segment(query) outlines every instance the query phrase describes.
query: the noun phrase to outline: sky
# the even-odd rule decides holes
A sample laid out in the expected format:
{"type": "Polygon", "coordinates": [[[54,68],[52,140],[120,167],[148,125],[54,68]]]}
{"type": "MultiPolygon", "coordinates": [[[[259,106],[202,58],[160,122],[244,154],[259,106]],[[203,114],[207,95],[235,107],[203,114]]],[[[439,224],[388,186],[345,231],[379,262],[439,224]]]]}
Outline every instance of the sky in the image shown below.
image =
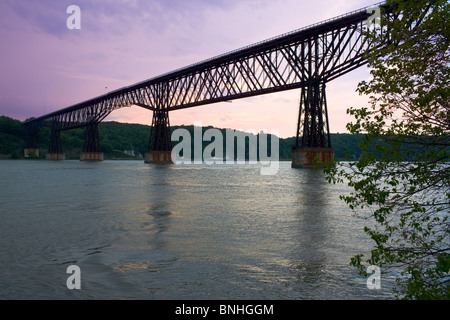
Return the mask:
{"type": "MultiPolygon", "coordinates": [[[[374,4],[376,0],[175,0],[0,0],[0,114],[20,120],[43,115],[174,70],[254,43],[374,4]],[[80,29],[69,29],[66,24],[74,12],[67,13],[67,8],[73,4],[80,8],[80,29]]],[[[282,138],[295,136],[300,98],[300,89],[236,100],[231,103],[219,103],[170,112],[170,125],[191,125],[199,121],[205,126],[246,130],[278,130],[282,138]]],[[[346,133],[345,124],[353,120],[345,113],[348,108],[366,106],[369,98],[356,94],[357,83],[371,77],[365,66],[329,83],[326,88],[331,132],[346,133]]],[[[137,106],[114,111],[104,120],[151,125],[152,112],[137,106]]]]}

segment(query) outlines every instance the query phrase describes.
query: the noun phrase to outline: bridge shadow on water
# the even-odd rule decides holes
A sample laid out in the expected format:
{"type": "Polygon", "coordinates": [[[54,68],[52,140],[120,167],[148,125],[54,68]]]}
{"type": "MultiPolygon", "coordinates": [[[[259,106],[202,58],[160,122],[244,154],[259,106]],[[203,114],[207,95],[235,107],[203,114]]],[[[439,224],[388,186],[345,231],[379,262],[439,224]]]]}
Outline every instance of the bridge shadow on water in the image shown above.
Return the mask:
{"type": "Polygon", "coordinates": [[[330,266],[333,259],[330,255],[329,245],[333,240],[333,230],[330,219],[330,204],[331,200],[328,184],[324,178],[323,170],[303,169],[297,173],[301,180],[298,185],[295,214],[296,218],[298,234],[297,241],[293,255],[296,258],[291,262],[293,267],[298,271],[297,276],[299,283],[306,284],[305,288],[323,284],[326,271],[330,266]]]}

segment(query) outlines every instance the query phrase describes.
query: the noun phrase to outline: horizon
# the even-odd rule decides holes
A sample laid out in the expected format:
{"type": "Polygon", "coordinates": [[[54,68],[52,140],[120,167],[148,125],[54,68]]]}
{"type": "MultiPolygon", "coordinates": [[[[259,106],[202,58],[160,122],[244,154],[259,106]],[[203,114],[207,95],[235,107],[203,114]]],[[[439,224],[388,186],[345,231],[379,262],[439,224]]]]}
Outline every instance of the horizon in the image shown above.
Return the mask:
{"type": "MultiPolygon", "coordinates": [[[[222,127],[218,127],[211,125],[203,125],[200,127],[205,128],[209,128],[209,127],[221,130],[230,130],[241,131],[247,133],[252,133],[247,131],[258,131],[253,129],[243,130],[238,128],[222,127]]],[[[100,124],[105,123],[115,123],[131,125],[139,125],[146,126],[150,128],[151,124],[140,123],[126,122],[115,120],[105,120],[101,122],[100,123],[100,124]]],[[[185,124],[181,123],[183,124],[170,125],[171,128],[176,127],[199,127],[194,124],[185,124]]],[[[352,133],[346,132],[330,132],[330,135],[343,135],[347,134],[349,135],[353,135],[352,133]]],[[[280,139],[289,139],[296,138],[296,135],[284,137],[277,135],[280,139]]],[[[24,119],[23,121],[18,119],[12,118],[6,115],[0,115],[0,117],[7,117],[20,122],[23,123],[26,121],[24,119]]],[[[272,135],[271,131],[269,129],[268,135],[272,135]]],[[[75,129],[69,129],[68,131],[73,130],[77,130],[75,129]]]]}

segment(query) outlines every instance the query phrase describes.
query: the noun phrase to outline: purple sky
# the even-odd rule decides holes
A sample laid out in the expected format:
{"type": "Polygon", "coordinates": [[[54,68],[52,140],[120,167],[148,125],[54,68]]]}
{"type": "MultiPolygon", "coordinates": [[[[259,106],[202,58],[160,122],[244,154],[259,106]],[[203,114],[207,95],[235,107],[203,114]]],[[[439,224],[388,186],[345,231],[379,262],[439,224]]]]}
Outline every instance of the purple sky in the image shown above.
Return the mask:
{"type": "MultiPolygon", "coordinates": [[[[42,115],[144,80],[193,63],[339,15],[374,4],[377,0],[318,0],[312,1],[286,0],[53,0],[0,0],[0,114],[21,120],[42,115]],[[69,5],[78,5],[81,10],[81,30],[69,30],[65,24],[69,16],[65,11],[69,5]]],[[[278,129],[281,137],[295,136],[300,90],[285,92],[176,111],[170,114],[171,125],[190,124],[200,120],[204,125],[245,130],[278,129]]],[[[352,120],[346,114],[346,108],[364,106],[368,99],[355,93],[358,82],[369,77],[368,69],[360,68],[328,84],[327,93],[331,132],[346,132],[345,124],[352,120]]],[[[116,110],[106,120],[134,123],[151,124],[152,112],[138,107],[116,110]]]]}

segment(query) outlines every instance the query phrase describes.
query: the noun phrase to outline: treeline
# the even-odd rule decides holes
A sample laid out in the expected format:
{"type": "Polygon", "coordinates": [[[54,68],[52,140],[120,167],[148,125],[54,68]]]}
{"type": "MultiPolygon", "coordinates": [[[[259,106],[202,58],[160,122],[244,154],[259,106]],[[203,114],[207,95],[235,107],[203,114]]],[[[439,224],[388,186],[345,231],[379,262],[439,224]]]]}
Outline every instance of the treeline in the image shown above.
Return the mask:
{"type": "Polygon", "coordinates": [[[0,116],[0,158],[19,158],[22,153],[23,155],[23,149],[25,145],[26,133],[24,128],[20,121],[9,118],[4,116],[0,116]]]}
{"type": "MultiPolygon", "coordinates": [[[[99,124],[100,145],[106,159],[138,159],[142,157],[148,149],[150,134],[150,126],[137,124],[130,124],[114,122],[103,122],[99,124]]],[[[23,150],[26,144],[26,132],[22,123],[18,120],[3,116],[0,116],[0,157],[6,159],[12,158],[17,159],[23,158],[23,150]]],[[[345,134],[332,134],[331,138],[333,146],[336,150],[335,156],[337,160],[353,160],[358,159],[361,153],[359,145],[362,136],[345,134]]],[[[61,132],[61,140],[64,152],[67,159],[78,159],[83,147],[85,135],[85,129],[81,128],[61,132]]],[[[280,160],[291,160],[291,152],[292,148],[295,144],[295,137],[279,139],[279,156],[280,160]]],[[[49,127],[42,127],[39,131],[37,139],[37,147],[41,150],[40,157],[43,158],[48,148],[51,132],[49,127]]],[[[171,128],[172,132],[177,129],[182,128],[188,130],[192,138],[193,144],[194,130],[194,126],[175,126],[171,128]]],[[[225,140],[226,134],[226,129],[219,129],[222,133],[224,140],[223,151],[226,152],[225,140]]],[[[212,142],[204,141],[202,146],[205,147],[212,142]]],[[[246,156],[248,156],[248,140],[247,138],[246,149],[246,156]]],[[[203,132],[211,128],[213,127],[204,127],[203,132]]],[[[270,135],[267,141],[270,147],[270,135]]],[[[267,153],[271,154],[270,148],[267,153]]]]}

